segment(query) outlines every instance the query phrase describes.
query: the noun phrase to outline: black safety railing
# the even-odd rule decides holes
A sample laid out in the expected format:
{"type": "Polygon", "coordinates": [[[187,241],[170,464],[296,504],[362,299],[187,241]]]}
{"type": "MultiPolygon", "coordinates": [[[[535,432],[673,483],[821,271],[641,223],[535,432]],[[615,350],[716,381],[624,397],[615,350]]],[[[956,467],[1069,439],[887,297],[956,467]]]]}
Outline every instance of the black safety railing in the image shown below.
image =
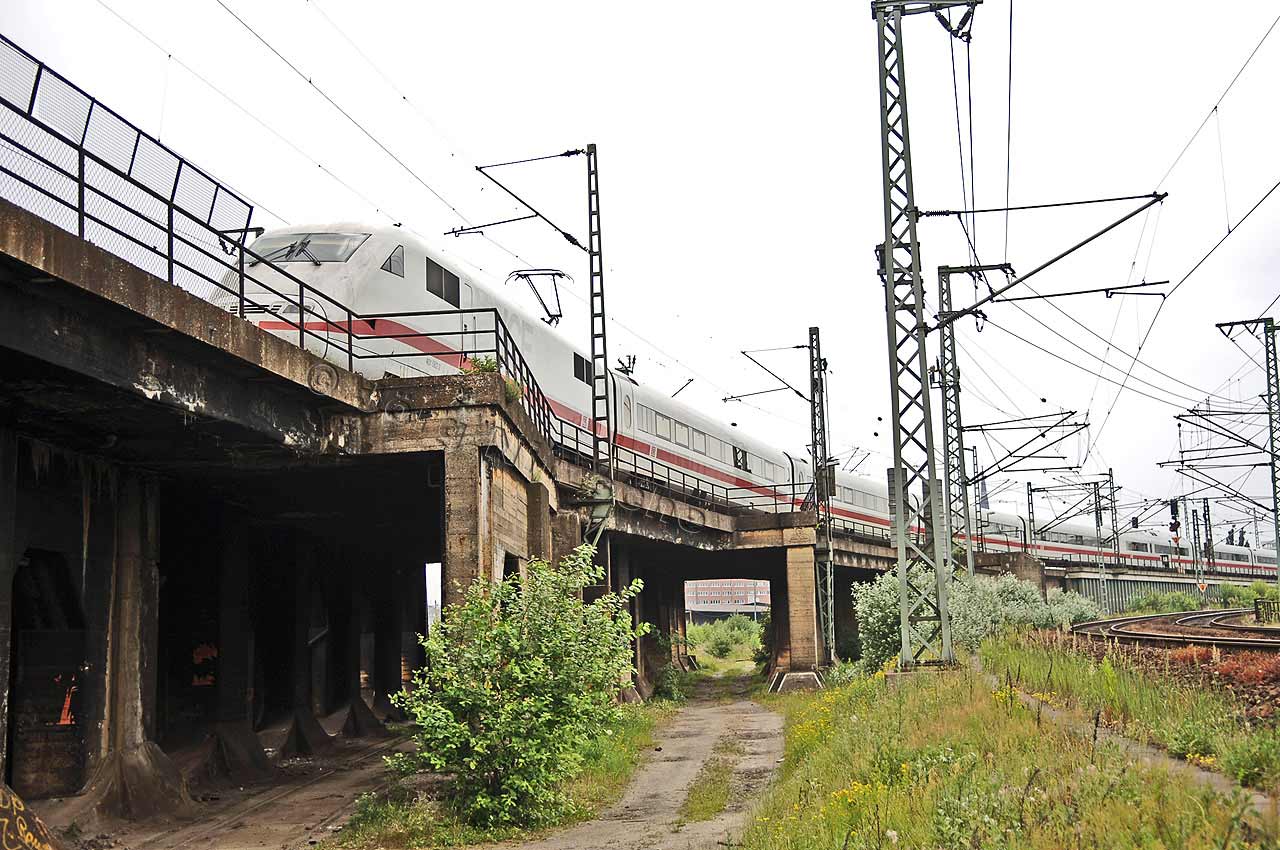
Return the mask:
{"type": "Polygon", "coordinates": [[[501,316],[493,309],[360,314],[246,246],[253,207],[242,198],[0,35],[0,196],[168,282],[278,333],[295,334],[299,346],[333,360],[345,359],[348,370],[371,358],[404,362],[427,356],[464,371],[495,371],[505,377],[508,400],[518,400],[547,440],[557,437],[557,418],[501,316]]]}
{"type": "MultiPolygon", "coordinates": [[[[504,378],[507,401],[518,401],[539,431],[563,457],[588,464],[596,447],[589,430],[558,416],[496,308],[386,313],[359,313],[247,246],[253,208],[247,201],[0,35],[0,196],[161,279],[295,342],[298,346],[355,371],[366,360],[393,362],[424,375],[439,369],[412,365],[423,357],[464,372],[496,372],[504,378]]],[[[615,444],[617,474],[643,487],[662,490],[693,502],[737,510],[784,512],[799,510],[808,484],[732,487],[615,444]]],[[[881,527],[837,521],[857,533],[888,536],[881,527]]]]}

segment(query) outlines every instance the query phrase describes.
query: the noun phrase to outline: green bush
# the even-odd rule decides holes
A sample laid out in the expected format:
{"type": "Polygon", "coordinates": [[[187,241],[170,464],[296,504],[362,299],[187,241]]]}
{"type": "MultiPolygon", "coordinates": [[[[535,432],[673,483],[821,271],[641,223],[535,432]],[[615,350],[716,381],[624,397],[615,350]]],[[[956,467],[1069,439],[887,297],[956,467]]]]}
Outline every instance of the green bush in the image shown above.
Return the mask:
{"type": "MultiPolygon", "coordinates": [[[[957,578],[950,583],[948,594],[953,645],[974,651],[982,641],[1009,626],[1064,627],[1102,616],[1100,608],[1090,600],[1073,592],[1050,591],[1047,598],[1042,598],[1037,587],[1008,573],[998,577],[980,576],[957,578]]],[[[891,571],[868,583],[854,585],[853,592],[862,650],[862,669],[872,671],[899,655],[901,641],[897,571],[891,571]]],[[[932,583],[923,568],[915,567],[911,578],[916,587],[928,587],[932,583]]]]}
{"type": "Polygon", "coordinates": [[[735,644],[730,635],[723,633],[718,633],[711,637],[708,644],[708,650],[714,657],[722,659],[727,658],[732,652],[735,644]]]}
{"type": "Polygon", "coordinates": [[[730,617],[705,623],[692,625],[687,628],[687,641],[690,646],[700,648],[717,658],[728,658],[739,646],[746,655],[754,655],[762,644],[762,631],[761,624],[744,615],[735,614],[730,617]]]}
{"type": "Polygon", "coordinates": [[[1180,720],[1167,731],[1164,743],[1171,754],[1184,759],[1190,756],[1215,756],[1218,750],[1216,729],[1201,718],[1189,717],[1180,720]]]}
{"type": "Polygon", "coordinates": [[[1264,732],[1260,732],[1226,749],[1222,756],[1222,766],[1225,772],[1242,784],[1251,787],[1270,787],[1280,778],[1280,731],[1271,730],[1264,732]]]}
{"type": "Polygon", "coordinates": [[[688,675],[673,663],[667,663],[659,672],[654,681],[653,698],[675,702],[684,702],[687,698],[687,691],[688,675]]]}
{"type": "Polygon", "coordinates": [[[459,815],[473,825],[489,828],[509,825],[536,826],[554,821],[568,805],[560,785],[581,770],[584,750],[619,719],[618,685],[632,670],[631,641],[647,630],[633,626],[626,606],[642,587],[638,580],[621,593],[609,593],[587,604],[581,599],[582,590],[603,580],[603,569],[593,564],[594,547],[582,545],[556,566],[532,559],[525,577],[513,576],[496,585],[480,577],[468,588],[463,603],[448,607],[441,622],[423,642],[427,664],[413,674],[413,688],[394,698],[415,722],[416,751],[392,756],[387,762],[399,772],[441,771],[451,778],[452,801],[459,815]]]}
{"type": "Polygon", "coordinates": [[[1165,613],[1179,611],[1198,610],[1204,606],[1204,598],[1186,591],[1172,591],[1170,592],[1150,592],[1137,596],[1125,610],[1129,613],[1165,613]]]}

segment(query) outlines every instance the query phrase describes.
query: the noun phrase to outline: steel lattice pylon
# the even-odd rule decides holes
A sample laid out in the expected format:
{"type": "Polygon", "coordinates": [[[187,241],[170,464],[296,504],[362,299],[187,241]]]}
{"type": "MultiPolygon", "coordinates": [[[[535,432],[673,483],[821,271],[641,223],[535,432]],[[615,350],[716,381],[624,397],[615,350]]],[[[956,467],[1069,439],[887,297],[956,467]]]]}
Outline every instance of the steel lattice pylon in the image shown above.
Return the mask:
{"type": "Polygon", "coordinates": [[[819,616],[824,638],[826,660],[835,661],[834,582],[831,501],[833,495],[834,475],[829,456],[825,371],[827,363],[821,354],[819,327],[809,327],[810,398],[812,459],[814,466],[813,496],[819,522],[817,556],[816,561],[819,616]]]}
{"type": "MultiPolygon", "coordinates": [[[[971,577],[974,573],[973,539],[974,532],[968,497],[968,480],[965,469],[959,374],[954,321],[940,324],[940,362],[938,371],[943,411],[944,476],[945,530],[944,539],[954,544],[957,533],[962,532],[966,573],[971,577]]],[[[939,318],[947,317],[952,311],[951,278],[954,274],[979,274],[989,271],[1004,271],[1010,268],[1005,264],[954,267],[943,266],[938,269],[939,318]]]]}
{"type": "Polygon", "coordinates": [[[588,240],[591,327],[590,331],[592,404],[591,409],[591,424],[593,440],[593,465],[596,473],[611,481],[613,476],[613,443],[611,435],[609,377],[606,335],[606,319],[602,251],[597,152],[595,144],[589,144],[586,149],[588,176],[589,225],[588,240]]]}
{"type": "Polygon", "coordinates": [[[894,462],[889,478],[900,592],[901,664],[904,668],[923,662],[953,663],[947,596],[950,573],[942,529],[936,468],[925,341],[926,330],[912,174],[904,56],[901,28],[904,16],[973,4],[972,0],[920,2],[878,0],[871,5],[877,27],[885,238],[879,249],[880,273],[885,290],[894,462]],[[911,579],[911,565],[923,564],[927,576],[921,585],[911,579]],[[924,528],[923,540],[913,539],[912,530],[924,528]]]}
{"type": "MultiPolygon", "coordinates": [[[[1256,334],[1260,328],[1264,346],[1265,366],[1267,388],[1264,398],[1267,412],[1269,468],[1273,505],[1272,513],[1273,521],[1274,547],[1280,547],[1280,457],[1276,454],[1280,448],[1280,364],[1277,360],[1276,327],[1273,318],[1266,317],[1250,320],[1219,323],[1215,325],[1225,334],[1232,328],[1243,327],[1251,334],[1256,334]]],[[[1262,546],[1255,533],[1254,546],[1262,546]]],[[[1280,572],[1277,572],[1277,584],[1280,585],[1280,572]]]]}
{"type": "MultiPolygon", "coordinates": [[[[1277,462],[1277,452],[1280,447],[1280,365],[1277,361],[1277,352],[1274,324],[1272,318],[1265,318],[1264,323],[1264,338],[1267,387],[1266,399],[1269,439],[1271,485],[1273,500],[1273,531],[1275,535],[1273,547],[1280,550],[1280,466],[1277,462]]],[[[1277,584],[1280,585],[1280,571],[1277,571],[1277,584]]],[[[1255,533],[1254,546],[1260,546],[1255,533]]]]}

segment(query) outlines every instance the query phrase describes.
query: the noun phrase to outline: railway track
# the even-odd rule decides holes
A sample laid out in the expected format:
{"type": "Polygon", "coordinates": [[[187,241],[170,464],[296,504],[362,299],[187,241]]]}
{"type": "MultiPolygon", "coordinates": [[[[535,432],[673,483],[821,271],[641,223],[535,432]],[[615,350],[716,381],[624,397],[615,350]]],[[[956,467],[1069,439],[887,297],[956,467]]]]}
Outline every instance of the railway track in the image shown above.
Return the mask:
{"type": "Polygon", "coordinates": [[[1081,623],[1072,628],[1073,633],[1110,639],[1133,644],[1175,646],[1200,645],[1231,649],[1244,649],[1268,651],[1280,651],[1280,628],[1272,626],[1261,626],[1229,621],[1243,614],[1251,613],[1252,609],[1226,609],[1209,611],[1191,611],[1112,618],[1081,623]],[[1231,633],[1226,635],[1213,633],[1216,630],[1231,633]]]}

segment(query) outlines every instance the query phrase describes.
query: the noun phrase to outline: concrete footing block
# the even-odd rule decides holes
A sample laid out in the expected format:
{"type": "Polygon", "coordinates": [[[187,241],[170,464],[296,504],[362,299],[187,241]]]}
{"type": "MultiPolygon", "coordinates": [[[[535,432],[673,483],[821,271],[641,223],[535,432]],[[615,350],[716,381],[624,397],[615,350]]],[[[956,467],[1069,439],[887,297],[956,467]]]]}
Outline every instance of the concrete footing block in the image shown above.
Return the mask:
{"type": "Polygon", "coordinates": [[[275,753],[275,759],[282,759],[294,756],[308,756],[326,753],[333,745],[333,740],[325,731],[315,716],[309,711],[301,709],[295,711],[288,724],[282,743],[275,753]]]}
{"type": "Polygon", "coordinates": [[[273,769],[257,735],[247,722],[219,722],[215,726],[205,743],[207,751],[199,770],[202,777],[214,780],[229,780],[238,784],[250,783],[271,778],[273,769]]]}
{"type": "Polygon", "coordinates": [[[103,818],[137,820],[161,817],[184,817],[194,814],[194,805],[178,767],[154,742],[149,741],[131,749],[116,751],[106,756],[94,772],[75,805],[78,812],[103,818]]]}
{"type": "Polygon", "coordinates": [[[405,713],[391,702],[389,695],[384,693],[376,693],[371,711],[377,719],[383,722],[401,722],[407,719],[405,713]]]}
{"type": "Polygon", "coordinates": [[[342,725],[340,734],[346,738],[386,737],[391,734],[377,718],[363,699],[357,697],[351,700],[342,725]]]}
{"type": "Polygon", "coordinates": [[[775,693],[782,693],[795,691],[819,690],[825,688],[821,678],[815,671],[799,671],[785,672],[779,671],[775,675],[770,685],[769,691],[775,693]]]}

